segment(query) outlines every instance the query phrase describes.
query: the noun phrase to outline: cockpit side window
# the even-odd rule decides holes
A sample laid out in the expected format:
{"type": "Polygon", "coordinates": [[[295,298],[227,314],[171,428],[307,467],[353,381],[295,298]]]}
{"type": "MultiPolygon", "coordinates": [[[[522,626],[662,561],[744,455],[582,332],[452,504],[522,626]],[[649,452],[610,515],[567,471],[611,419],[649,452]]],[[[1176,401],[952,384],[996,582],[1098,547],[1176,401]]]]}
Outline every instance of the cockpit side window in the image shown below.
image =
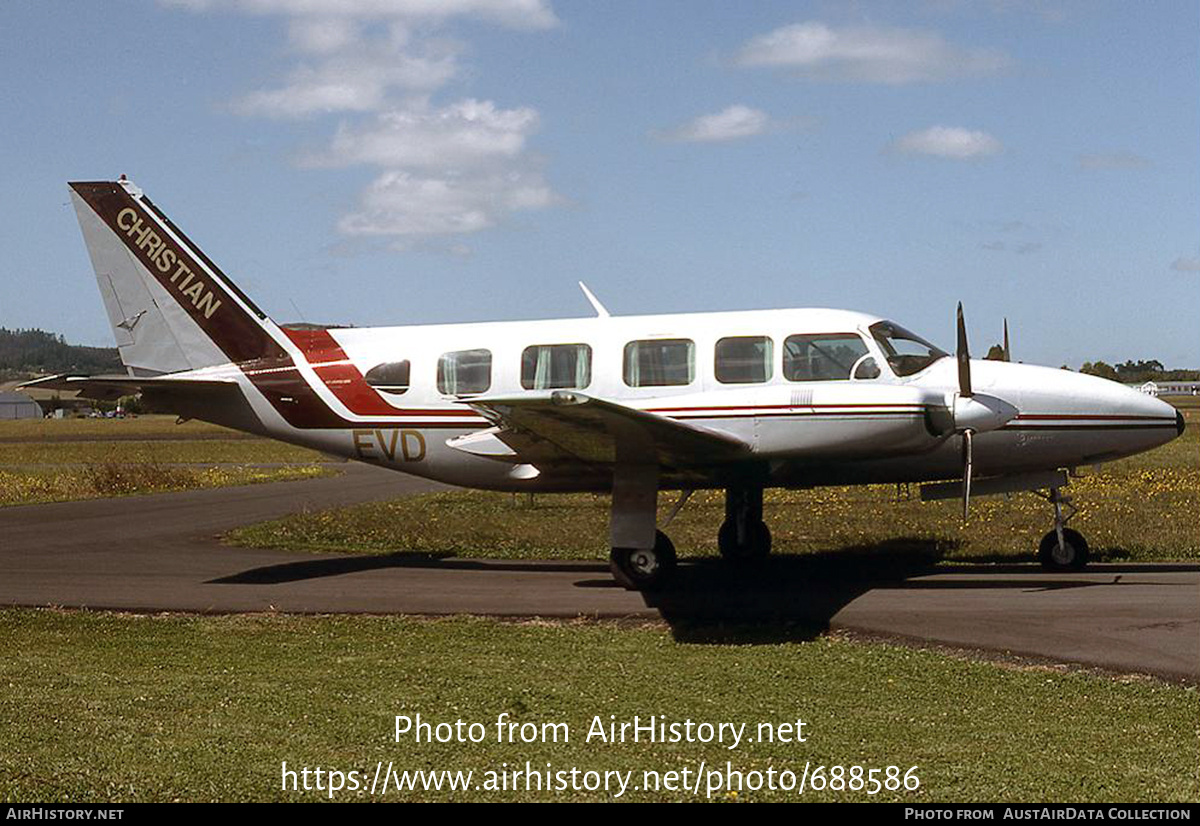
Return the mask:
{"type": "Polygon", "coordinates": [[[366,372],[365,379],[367,384],[379,391],[399,395],[408,391],[410,384],[410,364],[409,360],[378,364],[366,372]]]}
{"type": "Polygon", "coordinates": [[[783,357],[783,376],[789,381],[822,381],[878,378],[879,368],[862,337],[854,333],[795,334],[785,339],[783,357]]]}
{"type": "Polygon", "coordinates": [[[916,335],[889,321],[882,321],[870,326],[870,332],[882,351],[890,367],[897,376],[905,377],[918,373],[948,354],[916,335]]]}

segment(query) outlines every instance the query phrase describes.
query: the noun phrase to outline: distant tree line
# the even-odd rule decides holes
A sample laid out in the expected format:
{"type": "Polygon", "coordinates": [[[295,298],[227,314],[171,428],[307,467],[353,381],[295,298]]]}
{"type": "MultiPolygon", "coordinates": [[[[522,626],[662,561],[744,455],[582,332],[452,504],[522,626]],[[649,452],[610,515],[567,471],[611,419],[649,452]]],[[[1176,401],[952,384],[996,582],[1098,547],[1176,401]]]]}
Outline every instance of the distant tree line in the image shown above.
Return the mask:
{"type": "Polygon", "coordinates": [[[1157,382],[1170,381],[1200,381],[1200,371],[1179,369],[1167,370],[1159,360],[1130,360],[1113,366],[1103,361],[1086,362],[1080,367],[1080,372],[1130,384],[1151,381],[1157,382]]]}
{"type": "Polygon", "coordinates": [[[116,348],[101,348],[67,344],[62,336],[36,329],[12,330],[0,327],[0,375],[14,378],[45,373],[79,373],[124,372],[116,348]]]}
{"type": "MultiPolygon", "coordinates": [[[[1190,369],[1166,369],[1158,359],[1128,361],[1113,366],[1103,361],[1085,362],[1080,368],[1079,372],[1097,376],[1128,384],[1139,384],[1149,381],[1159,382],[1178,381],[1200,381],[1200,370],[1190,369]]],[[[1001,344],[993,344],[983,358],[993,360],[1004,360],[1004,351],[1001,344]]],[[[1062,365],[1063,369],[1071,369],[1066,365],[1062,365]]]]}

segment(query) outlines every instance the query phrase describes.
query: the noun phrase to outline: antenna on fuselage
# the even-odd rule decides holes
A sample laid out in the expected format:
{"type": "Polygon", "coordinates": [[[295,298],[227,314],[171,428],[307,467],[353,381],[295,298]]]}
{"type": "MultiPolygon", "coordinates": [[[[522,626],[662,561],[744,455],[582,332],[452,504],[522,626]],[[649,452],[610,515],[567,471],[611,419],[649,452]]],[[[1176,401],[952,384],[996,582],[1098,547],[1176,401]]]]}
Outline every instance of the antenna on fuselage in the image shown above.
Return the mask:
{"type": "Polygon", "coordinates": [[[609,312],[583,282],[579,280],[578,284],[585,296],[596,312],[598,317],[603,318],[607,318],[611,315],[609,312]]]}

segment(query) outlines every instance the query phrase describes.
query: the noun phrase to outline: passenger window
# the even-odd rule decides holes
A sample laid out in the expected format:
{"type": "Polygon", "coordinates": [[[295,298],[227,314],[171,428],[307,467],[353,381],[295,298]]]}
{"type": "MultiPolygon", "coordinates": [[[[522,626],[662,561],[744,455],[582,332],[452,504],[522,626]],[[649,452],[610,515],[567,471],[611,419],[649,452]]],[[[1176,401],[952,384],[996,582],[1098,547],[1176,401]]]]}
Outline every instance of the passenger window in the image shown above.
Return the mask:
{"type": "Polygon", "coordinates": [[[694,380],[694,342],[686,339],[662,339],[629,342],[625,347],[623,376],[626,384],[631,387],[666,386],[688,385],[694,380]]]}
{"type": "Polygon", "coordinates": [[[560,345],[536,345],[525,348],[522,354],[521,371],[521,384],[523,388],[539,390],[567,388],[581,389],[589,386],[592,350],[588,344],[564,344],[560,345]]]}
{"type": "Polygon", "coordinates": [[[484,348],[446,353],[439,358],[437,372],[437,388],[443,395],[466,395],[486,392],[490,387],[492,353],[484,348]]]}
{"type": "Polygon", "coordinates": [[[407,359],[402,361],[379,364],[368,371],[365,376],[366,383],[380,391],[395,394],[404,394],[410,387],[410,363],[407,359]]]}
{"type": "Polygon", "coordinates": [[[820,381],[876,378],[879,374],[879,369],[861,337],[851,333],[834,334],[794,335],[785,340],[783,360],[783,376],[790,381],[820,381]]]}
{"type": "Polygon", "coordinates": [[[715,378],[722,383],[762,383],[768,381],[773,375],[772,361],[773,351],[773,343],[769,337],[761,336],[724,337],[715,344],[715,378]]]}

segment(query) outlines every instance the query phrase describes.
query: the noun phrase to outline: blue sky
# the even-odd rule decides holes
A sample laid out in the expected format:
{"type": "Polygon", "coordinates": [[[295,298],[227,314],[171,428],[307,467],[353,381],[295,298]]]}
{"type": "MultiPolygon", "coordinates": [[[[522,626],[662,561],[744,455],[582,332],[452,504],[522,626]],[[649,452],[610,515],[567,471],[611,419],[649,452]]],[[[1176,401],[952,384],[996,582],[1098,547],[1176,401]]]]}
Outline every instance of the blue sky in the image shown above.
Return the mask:
{"type": "Polygon", "coordinates": [[[1017,359],[1052,364],[1158,358],[1169,366],[1200,367],[1200,6],[1194,2],[764,2],[524,0],[133,0],[104,4],[48,1],[6,3],[0,16],[0,147],[15,194],[0,205],[0,326],[53,329],[80,343],[113,343],[66,194],[65,181],[129,175],[275,318],[373,325],[588,315],[575,281],[584,279],[615,314],[831,305],[885,314],[947,347],[953,343],[953,305],[964,301],[976,353],[997,340],[1007,315],[1017,359]]]}

